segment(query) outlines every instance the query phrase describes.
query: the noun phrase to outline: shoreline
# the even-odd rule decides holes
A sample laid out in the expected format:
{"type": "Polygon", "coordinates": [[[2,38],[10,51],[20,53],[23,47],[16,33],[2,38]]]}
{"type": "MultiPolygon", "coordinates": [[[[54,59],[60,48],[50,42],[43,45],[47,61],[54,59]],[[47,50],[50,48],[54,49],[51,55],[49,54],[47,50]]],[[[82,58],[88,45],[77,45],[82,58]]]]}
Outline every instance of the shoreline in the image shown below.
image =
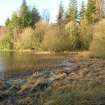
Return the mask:
{"type": "Polygon", "coordinates": [[[23,53],[21,52],[25,53],[26,52],[38,54],[48,54],[59,53],[63,54],[61,53],[67,54],[78,53],[82,51],[63,51],[59,52],[49,51],[40,51],[30,50],[26,49],[28,50],[4,50],[0,49],[0,52],[16,52],[23,53]]]}
{"type": "MultiPolygon", "coordinates": [[[[56,68],[41,70],[42,71],[37,71],[31,74],[26,76],[26,74],[21,75],[19,78],[11,78],[6,81],[0,81],[0,105],[12,105],[10,104],[17,105],[27,105],[27,102],[29,105],[33,105],[34,101],[37,102],[37,105],[50,105],[50,102],[55,103],[53,102],[59,101],[58,97],[59,98],[63,96],[62,102],[64,98],[70,99],[68,98],[72,97],[74,102],[81,102],[79,101],[81,100],[75,100],[71,95],[67,97],[64,96],[70,94],[72,93],[74,97],[76,95],[81,99],[83,99],[81,101],[85,102],[90,102],[89,100],[96,103],[98,103],[94,105],[98,105],[99,102],[103,103],[105,102],[101,100],[101,97],[104,97],[105,89],[104,90],[105,77],[104,79],[105,74],[104,70],[105,68],[104,63],[105,65],[105,60],[91,60],[75,61],[70,60],[72,61],[65,61],[60,64],[60,68],[54,69],[56,68]],[[81,94],[77,93],[81,91],[81,94]],[[87,97],[87,96],[89,96],[88,100],[87,97]],[[94,74],[98,73],[97,74],[97,75],[94,74]],[[102,73],[102,75],[99,74],[102,73]],[[23,78],[20,77],[22,76],[23,78]],[[97,89],[98,91],[95,90],[97,89]],[[100,97],[99,95],[100,92],[100,97]],[[88,91],[87,89],[88,87],[88,91]],[[100,91],[101,89],[101,93],[100,91]],[[92,97],[91,95],[92,93],[92,97]]],[[[69,103],[72,103],[70,102],[72,101],[68,100],[69,103]]],[[[17,76],[19,75],[15,75],[15,77],[17,76]]],[[[91,104],[92,103],[88,104],[91,105],[91,104]]]]}

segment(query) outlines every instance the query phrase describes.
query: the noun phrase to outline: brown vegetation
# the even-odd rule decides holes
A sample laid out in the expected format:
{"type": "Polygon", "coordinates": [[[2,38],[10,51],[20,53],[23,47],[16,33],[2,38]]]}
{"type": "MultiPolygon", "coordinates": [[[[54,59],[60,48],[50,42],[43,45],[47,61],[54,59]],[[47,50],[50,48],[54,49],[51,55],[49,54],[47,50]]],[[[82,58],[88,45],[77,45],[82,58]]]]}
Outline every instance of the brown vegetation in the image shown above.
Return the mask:
{"type": "Polygon", "coordinates": [[[95,59],[93,60],[83,60],[73,61],[71,60],[62,62],[60,65],[60,68],[48,70],[37,71],[37,73],[32,75],[32,76],[26,78],[13,80],[9,80],[5,82],[1,82],[1,86],[3,86],[3,88],[0,88],[0,105],[12,105],[10,104],[17,105],[27,105],[28,102],[28,105],[102,105],[100,104],[104,105],[105,103],[104,96],[105,98],[105,71],[104,73],[105,65],[105,60],[101,60],[95,59]]]}
{"type": "Polygon", "coordinates": [[[3,26],[0,26],[0,40],[2,40],[7,32],[7,28],[3,26]]]}

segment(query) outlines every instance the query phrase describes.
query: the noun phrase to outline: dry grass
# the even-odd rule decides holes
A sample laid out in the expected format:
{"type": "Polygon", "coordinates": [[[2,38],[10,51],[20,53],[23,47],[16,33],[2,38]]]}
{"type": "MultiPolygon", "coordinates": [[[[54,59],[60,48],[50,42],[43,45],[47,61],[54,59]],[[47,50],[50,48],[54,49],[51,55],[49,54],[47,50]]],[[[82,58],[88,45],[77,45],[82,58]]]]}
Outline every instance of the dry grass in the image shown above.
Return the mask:
{"type": "Polygon", "coordinates": [[[81,59],[89,59],[90,57],[90,52],[88,51],[82,51],[84,52],[79,52],[78,54],[78,58],[81,59]]]}
{"type": "Polygon", "coordinates": [[[103,20],[97,24],[94,31],[93,40],[90,46],[90,51],[91,57],[101,58],[105,58],[105,27],[104,29],[105,25],[105,20],[103,20]]]}
{"type": "Polygon", "coordinates": [[[96,81],[77,81],[79,82],[75,82],[67,86],[64,86],[64,88],[60,88],[57,92],[56,90],[56,94],[53,94],[51,100],[50,100],[46,103],[43,105],[99,105],[100,101],[100,99],[103,95],[104,97],[105,91],[104,85],[96,81]]]}

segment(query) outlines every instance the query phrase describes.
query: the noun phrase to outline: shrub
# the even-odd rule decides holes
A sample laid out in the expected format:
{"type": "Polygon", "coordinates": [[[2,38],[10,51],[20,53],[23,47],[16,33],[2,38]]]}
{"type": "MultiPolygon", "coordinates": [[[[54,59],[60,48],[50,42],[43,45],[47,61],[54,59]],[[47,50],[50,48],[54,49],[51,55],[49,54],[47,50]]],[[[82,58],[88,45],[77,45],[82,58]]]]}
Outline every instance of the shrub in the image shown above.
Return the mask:
{"type": "Polygon", "coordinates": [[[105,25],[105,20],[102,20],[102,21],[98,23],[95,27],[93,38],[93,40],[90,47],[90,53],[91,55],[89,56],[96,57],[102,58],[100,57],[104,58],[103,57],[105,58],[105,27],[104,29],[105,25]]]}
{"type": "Polygon", "coordinates": [[[22,33],[21,35],[20,33],[18,40],[16,44],[16,49],[32,49],[39,50],[41,48],[41,44],[44,36],[44,34],[48,26],[49,25],[45,22],[39,21],[41,22],[36,23],[35,28],[36,29],[34,29],[30,27],[29,27],[25,29],[24,30],[22,33]]]}
{"type": "Polygon", "coordinates": [[[29,27],[25,29],[21,35],[20,33],[20,36],[16,44],[16,49],[30,49],[35,48],[36,44],[35,34],[33,29],[29,27]]]}
{"type": "Polygon", "coordinates": [[[38,49],[41,49],[41,44],[44,38],[45,33],[47,30],[49,26],[47,22],[41,21],[39,21],[35,26],[35,38],[36,36],[37,45],[35,46],[38,46],[38,49]]]}
{"type": "Polygon", "coordinates": [[[80,48],[80,44],[78,31],[78,27],[76,22],[70,21],[72,22],[70,22],[65,26],[67,34],[68,34],[69,44],[71,48],[71,50],[79,49],[80,48]]]}
{"type": "Polygon", "coordinates": [[[55,26],[50,26],[46,32],[44,38],[43,42],[42,43],[42,47],[44,50],[53,51],[59,52],[60,51],[70,50],[70,43],[68,37],[65,32],[63,28],[63,30],[59,30],[59,27],[55,26]]]}
{"type": "Polygon", "coordinates": [[[5,34],[2,40],[0,40],[0,49],[3,50],[8,50],[13,49],[13,43],[14,45],[13,38],[13,34],[9,32],[5,33],[5,34]]]}
{"type": "Polygon", "coordinates": [[[88,22],[84,19],[85,20],[81,20],[80,25],[80,31],[79,35],[80,35],[81,49],[84,50],[88,50],[90,46],[90,44],[92,40],[92,26],[88,24],[88,22]]]}

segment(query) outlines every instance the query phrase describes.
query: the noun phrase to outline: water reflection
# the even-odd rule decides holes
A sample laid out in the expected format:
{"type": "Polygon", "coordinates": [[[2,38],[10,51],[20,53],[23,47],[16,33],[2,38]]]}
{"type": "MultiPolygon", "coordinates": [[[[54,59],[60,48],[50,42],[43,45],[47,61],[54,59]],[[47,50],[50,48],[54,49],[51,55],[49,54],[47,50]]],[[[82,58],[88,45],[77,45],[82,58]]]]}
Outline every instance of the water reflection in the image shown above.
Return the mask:
{"type": "Polygon", "coordinates": [[[0,80],[4,80],[5,76],[4,78],[5,75],[5,73],[6,67],[5,69],[6,66],[2,57],[0,57],[0,80]]]}
{"type": "Polygon", "coordinates": [[[5,73],[7,74],[21,72],[21,71],[32,70],[34,69],[35,71],[36,68],[41,66],[43,69],[43,65],[53,65],[61,62],[63,60],[68,58],[66,57],[70,57],[68,55],[56,54],[52,55],[48,54],[38,54],[26,53],[22,53],[6,52],[0,52],[0,79],[3,79],[5,75],[5,73]]]}

